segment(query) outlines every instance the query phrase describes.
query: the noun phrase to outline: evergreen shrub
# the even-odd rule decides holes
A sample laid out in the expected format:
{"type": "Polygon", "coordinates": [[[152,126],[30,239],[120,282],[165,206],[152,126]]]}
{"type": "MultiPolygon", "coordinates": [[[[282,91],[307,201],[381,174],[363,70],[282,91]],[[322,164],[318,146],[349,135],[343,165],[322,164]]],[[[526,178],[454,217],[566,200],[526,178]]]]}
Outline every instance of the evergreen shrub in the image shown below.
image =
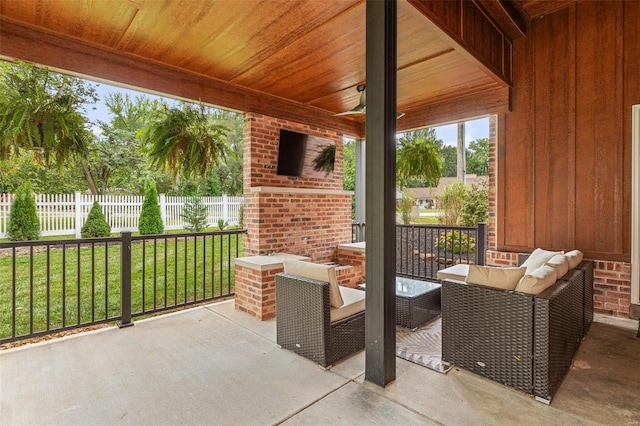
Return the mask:
{"type": "Polygon", "coordinates": [[[40,226],[36,208],[35,197],[33,193],[31,184],[27,182],[17,188],[14,200],[11,205],[9,221],[7,232],[9,239],[13,241],[18,241],[37,240],[40,235],[40,226]]]}
{"type": "Polygon", "coordinates": [[[202,199],[198,194],[185,202],[182,210],[181,217],[186,221],[185,229],[189,230],[192,232],[200,232],[207,228],[207,207],[202,203],[202,199]]]}
{"type": "Polygon", "coordinates": [[[158,203],[158,195],[155,182],[152,182],[146,192],[139,219],[139,233],[142,235],[147,235],[162,234],[164,231],[164,226],[161,215],[160,207],[158,203]]]}
{"type": "Polygon", "coordinates": [[[95,200],[87,218],[81,230],[81,234],[82,238],[96,238],[109,237],[111,233],[111,228],[106,220],[104,215],[98,202],[95,200]]]}

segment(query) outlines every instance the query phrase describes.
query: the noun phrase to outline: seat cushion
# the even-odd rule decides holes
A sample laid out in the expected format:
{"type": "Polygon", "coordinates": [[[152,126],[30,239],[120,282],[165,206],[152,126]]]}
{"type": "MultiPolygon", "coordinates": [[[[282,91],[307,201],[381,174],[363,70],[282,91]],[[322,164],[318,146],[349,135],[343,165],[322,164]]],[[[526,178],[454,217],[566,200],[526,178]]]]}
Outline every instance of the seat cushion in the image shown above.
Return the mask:
{"type": "Polygon", "coordinates": [[[469,268],[469,264],[459,264],[437,271],[437,280],[449,279],[461,281],[465,281],[468,274],[469,268]]]}
{"type": "Polygon", "coordinates": [[[515,289],[516,291],[534,295],[539,293],[554,284],[558,278],[558,272],[556,268],[547,265],[543,265],[531,273],[524,276],[517,285],[515,289]]]}
{"type": "Polygon", "coordinates": [[[581,251],[577,250],[573,250],[566,253],[565,254],[568,260],[569,265],[569,269],[573,269],[578,266],[583,259],[583,254],[581,251]]]}
{"type": "Polygon", "coordinates": [[[560,254],[552,257],[549,261],[545,263],[545,265],[554,267],[557,271],[558,278],[562,277],[568,272],[569,268],[569,261],[566,255],[560,254]]]}
{"type": "Polygon", "coordinates": [[[472,284],[477,284],[507,290],[514,290],[525,273],[526,267],[497,267],[473,265],[469,265],[469,272],[465,282],[472,284]]]}
{"type": "Polygon", "coordinates": [[[545,250],[540,248],[536,248],[522,265],[527,268],[526,275],[531,273],[546,263],[554,256],[558,254],[562,254],[561,252],[551,251],[545,250]]]}
{"type": "Polygon", "coordinates": [[[315,280],[329,283],[330,302],[332,307],[337,308],[342,307],[344,303],[339,289],[335,270],[335,266],[326,265],[303,261],[288,259],[283,260],[284,270],[285,273],[315,280]]]}
{"type": "Polygon", "coordinates": [[[365,298],[366,292],[361,290],[346,287],[342,286],[338,286],[344,304],[338,308],[332,308],[330,312],[330,321],[333,322],[343,319],[365,310],[365,298]]]}

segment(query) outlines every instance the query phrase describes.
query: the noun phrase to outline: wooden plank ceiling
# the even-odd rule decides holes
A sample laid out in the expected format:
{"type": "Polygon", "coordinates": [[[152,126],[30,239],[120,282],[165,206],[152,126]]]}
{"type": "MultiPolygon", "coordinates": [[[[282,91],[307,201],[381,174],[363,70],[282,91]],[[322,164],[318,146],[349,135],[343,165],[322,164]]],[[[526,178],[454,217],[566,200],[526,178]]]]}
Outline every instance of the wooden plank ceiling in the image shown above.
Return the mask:
{"type": "MultiPolygon", "coordinates": [[[[274,105],[275,115],[295,119],[305,114],[323,125],[358,137],[364,133],[364,115],[333,116],[356,106],[360,98],[355,86],[365,83],[365,0],[309,1],[272,0],[268,1],[96,0],[88,1],[50,0],[13,0],[0,2],[0,55],[56,66],[75,72],[179,96],[186,95],[179,82],[164,85],[160,90],[152,84],[153,76],[142,77],[108,66],[112,58],[125,58],[191,76],[191,80],[202,79],[203,86],[216,88],[202,91],[202,100],[221,107],[269,114],[269,105],[274,105]],[[103,53],[104,64],[96,70],[87,64],[64,62],[59,56],[74,57],[62,51],[56,53],[54,45],[64,45],[69,49],[93,49],[103,53]],[[49,54],[32,52],[46,40],[54,40],[49,54]],[[33,39],[33,45],[10,43],[18,28],[22,39],[33,39]],[[240,101],[239,96],[254,99],[240,101]]],[[[407,113],[397,127],[436,124],[433,120],[452,121],[466,114],[490,113],[507,106],[509,79],[498,75],[463,49],[450,35],[434,24],[411,0],[398,2],[398,110],[407,113]],[[482,107],[465,111],[465,100],[491,96],[499,96],[484,113],[482,107]]],[[[527,2],[539,14],[540,1],[524,0],[514,8],[526,15],[527,2]]]]}

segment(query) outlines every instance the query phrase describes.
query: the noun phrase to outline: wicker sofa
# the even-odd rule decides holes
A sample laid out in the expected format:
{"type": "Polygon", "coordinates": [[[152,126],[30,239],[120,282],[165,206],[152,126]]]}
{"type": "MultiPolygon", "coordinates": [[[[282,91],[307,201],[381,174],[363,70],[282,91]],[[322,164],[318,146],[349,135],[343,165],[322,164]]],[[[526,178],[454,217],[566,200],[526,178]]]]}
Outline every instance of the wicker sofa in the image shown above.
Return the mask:
{"type": "Polygon", "coordinates": [[[276,274],[275,284],[276,290],[276,316],[277,344],[282,348],[290,350],[327,368],[337,361],[365,347],[365,316],[364,291],[338,286],[335,276],[335,267],[290,260],[285,260],[284,265],[285,272],[276,274]]]}
{"type": "Polygon", "coordinates": [[[548,404],[571,366],[573,356],[593,320],[593,262],[585,259],[537,295],[472,284],[448,278],[442,279],[442,357],[443,361],[463,368],[524,392],[534,395],[539,400],[548,404]]]}

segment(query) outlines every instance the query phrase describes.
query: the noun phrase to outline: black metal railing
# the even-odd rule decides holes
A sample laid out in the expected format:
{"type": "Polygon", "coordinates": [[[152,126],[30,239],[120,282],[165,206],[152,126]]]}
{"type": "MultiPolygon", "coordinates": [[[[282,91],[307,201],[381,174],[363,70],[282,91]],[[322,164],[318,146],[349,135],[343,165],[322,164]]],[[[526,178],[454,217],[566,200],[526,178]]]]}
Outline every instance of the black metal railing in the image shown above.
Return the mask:
{"type": "Polygon", "coordinates": [[[234,273],[232,259],[243,255],[243,229],[214,232],[134,236],[124,231],[120,237],[0,243],[0,344],[80,327],[119,320],[121,326],[131,325],[134,317],[234,295],[234,273]]]}
{"type": "MultiPolygon", "coordinates": [[[[437,271],[458,263],[464,263],[484,265],[486,252],[488,248],[487,227],[485,223],[481,223],[474,227],[439,225],[396,225],[396,275],[422,279],[437,279],[437,271]]],[[[364,235],[364,223],[352,223],[352,236],[364,235]]],[[[364,241],[364,239],[353,238],[353,242],[364,241]]]]}

